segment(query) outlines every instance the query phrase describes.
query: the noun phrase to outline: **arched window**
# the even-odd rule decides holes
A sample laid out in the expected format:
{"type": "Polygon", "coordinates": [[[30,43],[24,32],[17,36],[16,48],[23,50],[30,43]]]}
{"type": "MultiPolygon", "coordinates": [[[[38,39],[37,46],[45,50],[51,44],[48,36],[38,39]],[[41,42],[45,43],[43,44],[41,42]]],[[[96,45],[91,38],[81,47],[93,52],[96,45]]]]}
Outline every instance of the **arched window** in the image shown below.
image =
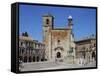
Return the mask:
{"type": "Polygon", "coordinates": [[[46,24],[49,24],[49,19],[46,19],[46,24]]]}

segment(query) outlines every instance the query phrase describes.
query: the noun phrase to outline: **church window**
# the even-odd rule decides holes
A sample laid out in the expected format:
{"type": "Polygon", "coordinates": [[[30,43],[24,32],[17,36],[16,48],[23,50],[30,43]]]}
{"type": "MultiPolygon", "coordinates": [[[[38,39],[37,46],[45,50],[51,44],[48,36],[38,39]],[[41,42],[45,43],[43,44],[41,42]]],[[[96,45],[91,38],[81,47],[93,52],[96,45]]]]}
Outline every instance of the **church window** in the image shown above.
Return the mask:
{"type": "Polygon", "coordinates": [[[49,19],[46,19],[46,24],[49,24],[49,19]]]}
{"type": "Polygon", "coordinates": [[[59,43],[57,44],[60,44],[60,40],[56,41],[59,43]]]}

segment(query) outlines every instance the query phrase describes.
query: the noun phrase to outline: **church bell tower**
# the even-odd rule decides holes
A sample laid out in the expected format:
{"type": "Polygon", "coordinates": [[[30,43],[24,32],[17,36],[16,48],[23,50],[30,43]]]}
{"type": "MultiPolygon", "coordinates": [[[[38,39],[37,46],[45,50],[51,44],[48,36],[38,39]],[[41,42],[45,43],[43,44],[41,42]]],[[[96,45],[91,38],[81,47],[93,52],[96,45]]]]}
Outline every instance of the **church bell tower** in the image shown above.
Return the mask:
{"type": "Polygon", "coordinates": [[[43,42],[45,45],[45,54],[46,54],[45,58],[48,60],[52,59],[51,58],[51,41],[50,43],[51,39],[51,31],[53,27],[53,21],[54,19],[52,15],[50,14],[45,14],[47,15],[43,15],[43,42]]]}

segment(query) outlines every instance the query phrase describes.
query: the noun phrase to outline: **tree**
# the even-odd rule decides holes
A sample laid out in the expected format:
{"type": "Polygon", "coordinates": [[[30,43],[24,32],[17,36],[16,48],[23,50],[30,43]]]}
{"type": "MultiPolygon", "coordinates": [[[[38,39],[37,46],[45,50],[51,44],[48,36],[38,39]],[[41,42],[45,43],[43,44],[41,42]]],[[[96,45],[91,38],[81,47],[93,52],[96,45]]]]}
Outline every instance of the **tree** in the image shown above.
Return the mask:
{"type": "Polygon", "coordinates": [[[28,33],[27,32],[23,33],[26,34],[24,35],[28,37],[28,33]]]}
{"type": "Polygon", "coordinates": [[[23,35],[21,36],[25,36],[28,37],[28,33],[26,32],[21,34],[23,35]]]}

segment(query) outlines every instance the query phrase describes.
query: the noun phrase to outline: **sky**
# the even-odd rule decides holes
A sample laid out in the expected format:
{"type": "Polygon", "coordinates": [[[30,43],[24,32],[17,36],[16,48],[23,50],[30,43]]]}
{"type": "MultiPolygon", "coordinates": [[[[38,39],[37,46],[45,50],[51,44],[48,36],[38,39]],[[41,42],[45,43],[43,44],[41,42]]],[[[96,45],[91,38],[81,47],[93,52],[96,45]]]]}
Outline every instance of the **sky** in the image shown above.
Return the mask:
{"type": "Polygon", "coordinates": [[[43,28],[43,23],[42,16],[45,14],[49,13],[54,16],[54,28],[67,28],[68,26],[67,27],[68,23],[68,16],[71,15],[73,19],[73,31],[75,39],[79,39],[83,37],[90,36],[88,35],[95,34],[96,32],[96,9],[92,8],[91,9],[89,8],[79,8],[73,7],[75,8],[71,7],[58,7],[44,6],[28,5],[20,5],[19,8],[19,29],[20,35],[24,32],[28,32],[29,36],[33,38],[34,40],[38,40],[38,41],[42,42],[43,34],[42,32],[43,28]]]}

